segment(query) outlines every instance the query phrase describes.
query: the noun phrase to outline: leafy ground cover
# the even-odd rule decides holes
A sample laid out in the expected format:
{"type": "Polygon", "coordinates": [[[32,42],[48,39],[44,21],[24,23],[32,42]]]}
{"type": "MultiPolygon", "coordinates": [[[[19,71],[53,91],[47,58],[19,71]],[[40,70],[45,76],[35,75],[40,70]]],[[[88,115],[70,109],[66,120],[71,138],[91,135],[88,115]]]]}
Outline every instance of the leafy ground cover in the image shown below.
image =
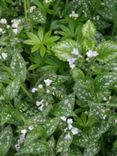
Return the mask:
{"type": "Polygon", "coordinates": [[[19,0],[15,1],[9,0],[0,0],[0,156],[76,156],[117,156],[117,30],[117,1],[115,0],[57,0],[19,0]]]}

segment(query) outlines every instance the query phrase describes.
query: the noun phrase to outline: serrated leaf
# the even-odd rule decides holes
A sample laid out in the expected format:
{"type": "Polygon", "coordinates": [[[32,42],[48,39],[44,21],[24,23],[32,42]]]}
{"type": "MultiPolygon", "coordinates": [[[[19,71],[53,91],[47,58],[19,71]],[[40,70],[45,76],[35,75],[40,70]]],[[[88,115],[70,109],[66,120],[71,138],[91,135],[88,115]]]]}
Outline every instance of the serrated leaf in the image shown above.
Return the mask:
{"type": "Polygon", "coordinates": [[[75,102],[75,97],[74,93],[72,94],[71,94],[67,96],[61,101],[59,102],[61,103],[56,104],[53,109],[52,112],[55,116],[60,116],[65,115],[63,116],[67,115],[66,116],[74,115],[73,110],[75,102]]]}
{"type": "Polygon", "coordinates": [[[19,91],[20,87],[20,80],[21,79],[17,78],[15,79],[6,87],[4,91],[4,95],[7,100],[11,100],[15,97],[16,97],[19,91]]]}
{"type": "Polygon", "coordinates": [[[5,130],[2,130],[1,134],[0,132],[0,154],[1,156],[5,156],[7,153],[9,149],[12,144],[13,137],[12,130],[10,126],[7,127],[3,129],[5,130]]]}
{"type": "Polygon", "coordinates": [[[10,65],[11,68],[15,77],[19,77],[21,79],[19,80],[25,81],[27,72],[26,69],[26,64],[21,54],[17,52],[16,51],[13,55],[12,61],[10,65]]]}
{"type": "Polygon", "coordinates": [[[52,49],[55,55],[61,60],[66,61],[72,57],[73,57],[73,56],[72,52],[74,48],[78,48],[79,50],[79,46],[78,43],[73,40],[69,39],[62,41],[57,43],[57,44],[52,47],[52,49]]]}

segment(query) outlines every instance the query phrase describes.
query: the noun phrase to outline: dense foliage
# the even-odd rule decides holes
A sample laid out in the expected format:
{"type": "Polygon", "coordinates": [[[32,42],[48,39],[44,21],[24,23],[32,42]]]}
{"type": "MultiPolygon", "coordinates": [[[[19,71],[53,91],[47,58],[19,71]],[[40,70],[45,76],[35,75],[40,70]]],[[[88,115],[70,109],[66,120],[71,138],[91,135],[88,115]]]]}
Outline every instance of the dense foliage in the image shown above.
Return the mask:
{"type": "Polygon", "coordinates": [[[0,156],[61,156],[117,156],[117,30],[117,0],[70,0],[19,0],[15,1],[11,0],[0,0],[0,156]]]}

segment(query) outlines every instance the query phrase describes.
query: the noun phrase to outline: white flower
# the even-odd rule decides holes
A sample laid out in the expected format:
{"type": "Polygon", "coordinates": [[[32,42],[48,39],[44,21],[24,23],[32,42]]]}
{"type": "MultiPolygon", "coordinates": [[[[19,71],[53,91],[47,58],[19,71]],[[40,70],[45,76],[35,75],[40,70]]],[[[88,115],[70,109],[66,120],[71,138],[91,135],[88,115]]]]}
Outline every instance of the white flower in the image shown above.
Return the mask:
{"type": "Polygon", "coordinates": [[[1,52],[1,55],[5,61],[6,57],[7,59],[7,54],[3,52],[2,54],[1,52]]]}
{"type": "Polygon", "coordinates": [[[21,132],[22,134],[26,134],[27,132],[27,130],[26,129],[22,129],[21,132]]]}
{"type": "Polygon", "coordinates": [[[34,93],[39,89],[35,88],[32,88],[32,91],[30,92],[34,93]]]}
{"type": "Polygon", "coordinates": [[[14,19],[10,22],[12,22],[12,28],[18,28],[19,23],[20,25],[21,20],[19,19],[14,19]]]}
{"type": "Polygon", "coordinates": [[[4,18],[3,17],[0,21],[1,24],[7,24],[7,20],[4,18]]]}
{"type": "Polygon", "coordinates": [[[98,56],[99,54],[95,51],[89,50],[86,54],[88,58],[92,58],[98,56]]]}
{"type": "Polygon", "coordinates": [[[65,122],[67,118],[65,116],[61,116],[60,119],[65,122]]]}
{"type": "Polygon", "coordinates": [[[15,144],[15,148],[17,152],[20,148],[20,145],[19,144],[15,144]]]}
{"type": "Polygon", "coordinates": [[[49,88],[48,90],[47,88],[46,93],[49,94],[50,92],[49,88]]]}
{"type": "Polygon", "coordinates": [[[72,69],[76,68],[75,67],[75,64],[71,64],[70,67],[72,69]]]}
{"type": "Polygon", "coordinates": [[[42,89],[44,87],[42,86],[44,85],[40,84],[39,83],[38,88],[42,89]]]}
{"type": "Polygon", "coordinates": [[[54,0],[45,0],[45,3],[50,3],[54,0]]]}
{"type": "Polygon", "coordinates": [[[52,82],[53,81],[49,79],[45,79],[47,80],[44,80],[44,82],[46,86],[50,86],[52,82]]]}
{"type": "Polygon", "coordinates": [[[69,133],[65,135],[64,139],[67,140],[71,139],[71,136],[69,132],[67,132],[69,133]]]}
{"type": "Polygon", "coordinates": [[[77,48],[73,48],[72,54],[76,55],[77,57],[79,54],[79,52],[77,48]]]}
{"type": "Polygon", "coordinates": [[[28,128],[30,131],[34,129],[34,127],[33,126],[29,126],[28,128]]]}
{"type": "Polygon", "coordinates": [[[71,129],[72,134],[74,135],[78,134],[78,129],[74,127],[74,128],[71,129]]]}
{"type": "Polygon", "coordinates": [[[68,124],[68,128],[70,131],[73,127],[72,124],[68,124]]]}
{"type": "Polygon", "coordinates": [[[68,120],[67,118],[67,123],[68,125],[73,123],[73,121],[70,117],[68,120]]]}
{"type": "Polygon", "coordinates": [[[14,29],[12,29],[15,34],[19,33],[18,32],[18,29],[16,28],[14,29]]]}
{"type": "Polygon", "coordinates": [[[40,101],[36,101],[36,106],[40,106],[42,103],[40,101]]]}
{"type": "Polygon", "coordinates": [[[115,119],[115,123],[117,123],[117,119],[115,119]]]}
{"type": "Polygon", "coordinates": [[[74,64],[76,59],[74,58],[70,58],[67,60],[71,69],[75,68],[75,64],[74,64]]]}
{"type": "Polygon", "coordinates": [[[76,13],[74,12],[76,11],[72,11],[71,15],[70,13],[69,16],[70,17],[76,19],[78,18],[78,14],[76,13]]]}
{"type": "Polygon", "coordinates": [[[7,25],[7,29],[11,28],[10,27],[10,25],[7,25]]]}
{"type": "Polygon", "coordinates": [[[36,6],[31,6],[30,9],[30,13],[32,13],[36,8],[36,6]]]}
{"type": "Polygon", "coordinates": [[[39,107],[37,108],[41,111],[43,111],[44,104],[43,104],[39,107]]]}
{"type": "Polygon", "coordinates": [[[44,100],[40,100],[42,101],[36,101],[36,105],[39,106],[43,104],[44,100]]]}
{"type": "Polygon", "coordinates": [[[1,29],[0,27],[0,34],[3,30],[2,27],[1,29]]]}

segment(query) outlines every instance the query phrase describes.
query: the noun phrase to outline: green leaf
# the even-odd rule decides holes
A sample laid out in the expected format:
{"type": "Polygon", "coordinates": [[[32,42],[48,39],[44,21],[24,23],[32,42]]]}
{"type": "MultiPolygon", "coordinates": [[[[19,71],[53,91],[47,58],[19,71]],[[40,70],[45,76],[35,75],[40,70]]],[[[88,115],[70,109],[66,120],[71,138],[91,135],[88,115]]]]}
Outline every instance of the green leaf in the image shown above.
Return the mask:
{"type": "Polygon", "coordinates": [[[1,134],[0,132],[0,154],[1,156],[5,156],[7,153],[9,149],[12,144],[13,137],[12,130],[10,126],[7,127],[3,129],[5,130],[2,130],[1,134]]]}
{"type": "Polygon", "coordinates": [[[57,148],[56,146],[57,153],[61,153],[62,155],[63,156],[70,156],[68,154],[70,153],[68,153],[70,148],[69,148],[72,142],[73,138],[72,133],[71,135],[69,131],[68,134],[62,134],[59,138],[57,144],[57,148]],[[70,135],[69,139],[68,137],[67,139],[67,135],[70,135]]]}
{"type": "Polygon", "coordinates": [[[34,21],[32,22],[38,23],[45,24],[46,20],[45,11],[44,13],[38,8],[39,9],[35,9],[30,15],[30,18],[34,21]]]}
{"type": "Polygon", "coordinates": [[[100,43],[96,49],[96,50],[99,54],[97,58],[99,59],[99,61],[103,62],[107,62],[115,58],[117,58],[117,43],[113,41],[105,41],[101,43],[100,43]]]}
{"type": "Polygon", "coordinates": [[[41,42],[43,41],[44,35],[44,31],[42,27],[40,27],[38,31],[38,36],[41,42]]]}
{"type": "Polygon", "coordinates": [[[117,73],[115,72],[107,72],[109,73],[104,73],[96,77],[95,82],[96,90],[99,91],[103,90],[104,89],[108,89],[113,87],[117,82],[117,73]]]}
{"type": "Polygon", "coordinates": [[[78,99],[78,104],[83,107],[84,105],[85,107],[88,103],[88,101],[95,99],[94,93],[93,82],[89,79],[85,79],[87,78],[79,80],[75,83],[74,90],[74,91],[78,99]]]}
{"type": "Polygon", "coordinates": [[[39,139],[35,141],[25,145],[24,143],[24,146],[20,149],[19,153],[22,155],[27,154],[37,155],[46,154],[46,153],[51,154],[52,152],[52,151],[49,146],[47,142],[45,141],[39,140],[39,139]]]}
{"type": "Polygon", "coordinates": [[[6,105],[5,107],[4,105],[1,111],[1,116],[0,114],[1,118],[1,125],[4,125],[6,123],[13,124],[17,125],[23,123],[23,119],[24,121],[23,117],[20,112],[19,113],[16,109],[9,105],[6,105]]]}
{"type": "Polygon", "coordinates": [[[53,134],[57,127],[59,123],[59,118],[55,118],[47,120],[44,126],[45,130],[47,134],[47,137],[51,136],[53,134]]]}
{"type": "Polygon", "coordinates": [[[88,39],[92,38],[95,34],[96,32],[94,24],[89,20],[84,24],[84,25],[82,29],[82,31],[83,37],[88,39]]]}
{"type": "Polygon", "coordinates": [[[39,38],[33,33],[29,32],[28,31],[27,35],[31,40],[37,43],[38,42],[40,42],[39,38]]]}
{"type": "Polygon", "coordinates": [[[24,146],[27,146],[34,142],[38,141],[36,140],[38,139],[46,136],[46,132],[42,126],[40,125],[39,125],[32,130],[33,131],[28,132],[28,134],[27,134],[25,139],[24,146]]]}
{"type": "Polygon", "coordinates": [[[67,115],[66,116],[74,115],[73,110],[75,102],[75,97],[74,93],[72,94],[71,94],[67,96],[61,101],[59,102],[61,103],[56,104],[53,109],[52,112],[55,116],[60,116],[65,115],[63,116],[67,115]]]}
{"type": "Polygon", "coordinates": [[[8,85],[4,91],[4,95],[7,100],[11,100],[15,97],[16,97],[19,91],[20,87],[20,80],[21,79],[17,78],[15,79],[8,85]]]}
{"type": "Polygon", "coordinates": [[[55,55],[61,60],[66,61],[72,57],[73,57],[73,56],[72,52],[74,48],[78,48],[79,50],[79,44],[78,46],[77,42],[73,41],[75,40],[68,39],[57,43],[56,45],[52,47],[52,49],[55,55]]]}
{"type": "Polygon", "coordinates": [[[27,72],[26,67],[26,63],[23,58],[21,54],[17,52],[14,52],[11,64],[10,65],[10,66],[15,77],[19,77],[21,81],[25,81],[27,72]]]}

